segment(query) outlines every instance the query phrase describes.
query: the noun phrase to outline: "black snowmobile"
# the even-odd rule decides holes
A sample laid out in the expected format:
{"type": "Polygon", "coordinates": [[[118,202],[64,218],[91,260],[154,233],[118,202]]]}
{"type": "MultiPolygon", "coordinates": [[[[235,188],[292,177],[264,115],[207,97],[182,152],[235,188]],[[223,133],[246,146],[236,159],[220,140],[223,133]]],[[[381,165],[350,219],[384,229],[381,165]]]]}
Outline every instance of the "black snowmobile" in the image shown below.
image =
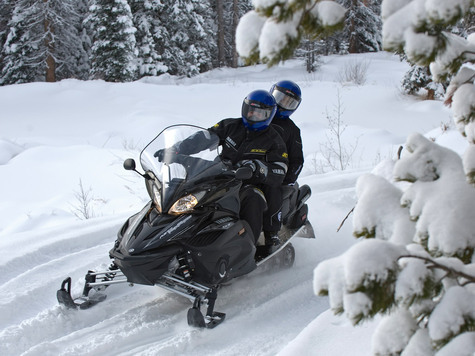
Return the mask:
{"type": "Polygon", "coordinates": [[[294,236],[314,238],[314,231],[307,218],[308,208],[305,202],[312,194],[308,185],[284,187],[283,226],[279,234],[282,243],[277,251],[268,256],[264,255],[262,246],[255,246],[251,230],[247,222],[239,218],[240,203],[239,194],[243,179],[248,179],[252,173],[248,166],[234,169],[221,160],[219,154],[218,137],[203,128],[187,125],[175,125],[165,129],[141,151],[140,160],[144,173],[137,172],[134,159],[127,159],[124,163],[124,169],[135,171],[145,178],[146,187],[151,199],[142,210],[128,219],[119,231],[117,239],[109,253],[113,262],[105,272],[89,271],[85,277],[86,281],[82,295],[76,299],[71,296],[71,277],[66,278],[57,293],[59,303],[74,309],[86,309],[105,299],[106,295],[102,291],[110,285],[120,283],[155,285],[188,298],[193,302],[193,306],[188,312],[188,324],[194,326],[212,328],[224,320],[226,314],[213,311],[218,289],[225,282],[248,273],[270,260],[278,266],[289,267],[293,265],[295,252],[289,241],[294,236]],[[208,140],[207,148],[193,155],[166,154],[158,159],[157,152],[169,152],[171,147],[185,139],[201,138],[208,140]],[[201,312],[201,304],[207,304],[206,317],[201,312]]]}

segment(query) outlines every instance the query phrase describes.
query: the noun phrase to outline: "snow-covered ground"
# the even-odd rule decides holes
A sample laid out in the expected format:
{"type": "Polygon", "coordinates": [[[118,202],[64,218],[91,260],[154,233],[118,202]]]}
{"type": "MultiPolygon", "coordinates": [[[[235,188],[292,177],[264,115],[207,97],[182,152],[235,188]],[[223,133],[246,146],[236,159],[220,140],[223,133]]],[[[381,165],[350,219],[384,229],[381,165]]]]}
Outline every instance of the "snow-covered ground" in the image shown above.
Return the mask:
{"type": "Polygon", "coordinates": [[[193,78],[159,77],[126,84],[70,80],[52,84],[40,83],[0,87],[0,355],[370,355],[371,333],[377,321],[354,328],[344,319],[329,312],[328,298],[315,296],[312,289],[313,269],[323,260],[340,254],[357,241],[352,235],[351,215],[338,233],[337,228],[355,203],[355,183],[359,176],[370,171],[379,163],[396,157],[397,150],[411,132],[420,132],[461,153],[467,145],[458,132],[440,129],[451,123],[450,112],[438,101],[424,101],[401,94],[399,82],[409,66],[388,53],[326,57],[318,72],[308,75],[302,62],[292,60],[270,70],[261,65],[244,68],[215,70],[193,78]],[[216,310],[227,313],[226,321],[214,330],[191,329],[185,320],[190,301],[156,287],[119,285],[108,288],[106,301],[87,311],[69,311],[58,305],[55,293],[64,277],[73,277],[73,295],[81,294],[85,272],[109,265],[108,254],[119,228],[126,218],[140,209],[148,199],[142,179],[137,175],[122,168],[123,159],[130,157],[138,159],[141,148],[166,126],[177,123],[189,123],[207,127],[226,117],[239,117],[242,100],[253,89],[269,89],[274,82],[283,79],[292,79],[302,87],[303,101],[293,118],[302,131],[306,163],[298,182],[310,185],[313,194],[309,201],[309,218],[316,231],[316,240],[295,239],[296,262],[292,269],[271,273],[258,270],[236,280],[219,291],[216,310]],[[344,171],[329,171],[320,160],[331,144],[327,116],[336,117],[338,112],[346,127],[342,137],[345,149],[353,152],[350,167],[344,171]],[[356,63],[367,65],[366,83],[360,87],[344,80],[342,72],[356,63]],[[89,197],[90,219],[78,219],[81,191],[89,197]]]}

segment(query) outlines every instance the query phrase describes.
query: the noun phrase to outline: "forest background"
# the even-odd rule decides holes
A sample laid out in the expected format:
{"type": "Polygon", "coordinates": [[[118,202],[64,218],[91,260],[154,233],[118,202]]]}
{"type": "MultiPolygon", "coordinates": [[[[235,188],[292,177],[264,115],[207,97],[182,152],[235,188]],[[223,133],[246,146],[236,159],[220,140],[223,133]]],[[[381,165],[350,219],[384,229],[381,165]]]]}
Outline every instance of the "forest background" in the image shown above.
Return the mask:
{"type": "MultiPolygon", "coordinates": [[[[100,79],[110,82],[129,82],[145,77],[166,74],[190,77],[220,67],[235,67],[243,65],[236,51],[235,36],[239,19],[252,8],[251,0],[39,0],[0,0],[0,85],[34,82],[53,82],[68,78],[74,78],[83,80],[100,79]]],[[[303,38],[294,56],[298,58],[305,58],[308,73],[318,69],[320,55],[374,52],[381,50],[381,0],[338,0],[347,10],[344,28],[335,34],[321,39],[303,38]]]]}

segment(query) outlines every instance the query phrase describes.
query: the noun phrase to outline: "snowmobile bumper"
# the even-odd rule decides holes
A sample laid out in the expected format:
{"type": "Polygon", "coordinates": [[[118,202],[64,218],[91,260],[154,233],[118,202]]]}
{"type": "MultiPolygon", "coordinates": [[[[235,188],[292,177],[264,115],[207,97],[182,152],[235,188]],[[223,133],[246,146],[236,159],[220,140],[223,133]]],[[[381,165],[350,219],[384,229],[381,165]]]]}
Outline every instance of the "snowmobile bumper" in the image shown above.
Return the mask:
{"type": "Polygon", "coordinates": [[[178,246],[170,246],[166,248],[161,248],[159,253],[150,253],[146,255],[136,255],[126,254],[119,250],[114,248],[109,253],[115,264],[122,272],[126,276],[129,283],[148,285],[154,285],[162,277],[164,273],[168,271],[169,262],[178,254],[182,252],[182,248],[178,246]]]}

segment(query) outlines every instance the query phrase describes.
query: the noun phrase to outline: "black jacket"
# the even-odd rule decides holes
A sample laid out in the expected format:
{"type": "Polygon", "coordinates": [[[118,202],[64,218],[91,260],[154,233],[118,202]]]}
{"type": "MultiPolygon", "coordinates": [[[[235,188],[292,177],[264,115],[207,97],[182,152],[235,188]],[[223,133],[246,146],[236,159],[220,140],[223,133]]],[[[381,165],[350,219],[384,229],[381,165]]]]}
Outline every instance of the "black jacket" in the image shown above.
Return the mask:
{"type": "Polygon", "coordinates": [[[249,180],[244,182],[251,184],[258,185],[262,184],[272,186],[280,186],[282,183],[287,172],[288,164],[288,157],[285,144],[280,135],[270,126],[264,130],[256,131],[249,131],[243,124],[241,118],[231,118],[220,121],[208,130],[218,136],[220,142],[213,142],[201,132],[184,140],[172,148],[172,151],[183,154],[191,154],[215,145],[221,145],[222,149],[221,158],[232,166],[236,167],[239,162],[249,160],[257,161],[255,175],[249,180]]]}
{"type": "MultiPolygon", "coordinates": [[[[223,148],[222,155],[223,159],[227,159],[234,165],[243,160],[259,160],[267,169],[267,173],[265,177],[260,177],[260,183],[272,186],[278,186],[282,183],[288,168],[288,156],[285,144],[280,136],[271,126],[266,129],[258,131],[249,131],[243,124],[241,118],[232,118],[222,120],[208,130],[217,134],[223,148]]],[[[257,182],[251,180],[249,183],[257,184],[257,182]]]]}
{"type": "Polygon", "coordinates": [[[288,154],[288,162],[289,160],[288,170],[283,182],[285,184],[294,183],[297,179],[303,167],[304,162],[302,140],[300,130],[294,122],[290,118],[286,117],[281,118],[275,117],[272,122],[271,126],[277,131],[285,142],[288,154]]]}

